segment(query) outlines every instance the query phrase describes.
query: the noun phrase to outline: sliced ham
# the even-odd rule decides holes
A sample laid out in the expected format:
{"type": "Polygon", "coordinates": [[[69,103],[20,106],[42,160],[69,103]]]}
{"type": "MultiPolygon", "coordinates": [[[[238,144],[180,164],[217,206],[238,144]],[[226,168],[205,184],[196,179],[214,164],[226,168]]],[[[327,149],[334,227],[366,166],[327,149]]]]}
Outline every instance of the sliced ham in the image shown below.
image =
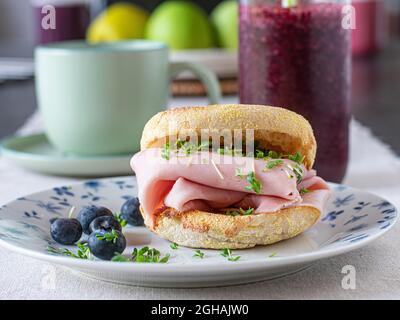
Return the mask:
{"type": "Polygon", "coordinates": [[[136,174],[139,188],[139,198],[144,211],[151,215],[162,206],[170,207],[180,211],[185,211],[197,209],[207,211],[233,207],[255,208],[255,213],[268,212],[273,212],[292,205],[309,205],[321,209],[329,193],[327,184],[318,176],[314,170],[307,170],[304,166],[300,166],[303,175],[301,183],[297,185],[296,176],[292,170],[296,163],[290,160],[285,159],[283,164],[267,170],[265,160],[246,157],[235,157],[206,152],[198,152],[189,156],[182,156],[171,154],[170,160],[162,159],[161,154],[161,149],[146,149],[138,153],[131,159],[131,165],[136,174]],[[249,186],[245,175],[253,171],[261,183],[262,187],[259,193],[245,188],[249,186]],[[313,191],[301,197],[299,191],[302,187],[313,191]],[[238,168],[243,176],[236,176],[238,168]]]}
{"type": "Polygon", "coordinates": [[[183,178],[178,178],[173,187],[164,200],[164,204],[168,207],[172,207],[180,211],[185,211],[195,209],[200,209],[196,205],[192,204],[193,200],[202,200],[207,205],[202,208],[212,208],[219,209],[229,207],[229,206],[242,200],[247,194],[246,192],[230,191],[211,187],[192,182],[183,178]]]}
{"type": "Polygon", "coordinates": [[[322,212],[327,201],[330,195],[330,193],[329,189],[324,189],[316,190],[314,189],[313,191],[303,195],[302,198],[302,202],[298,205],[303,206],[307,206],[316,208],[320,211],[322,212]]]}

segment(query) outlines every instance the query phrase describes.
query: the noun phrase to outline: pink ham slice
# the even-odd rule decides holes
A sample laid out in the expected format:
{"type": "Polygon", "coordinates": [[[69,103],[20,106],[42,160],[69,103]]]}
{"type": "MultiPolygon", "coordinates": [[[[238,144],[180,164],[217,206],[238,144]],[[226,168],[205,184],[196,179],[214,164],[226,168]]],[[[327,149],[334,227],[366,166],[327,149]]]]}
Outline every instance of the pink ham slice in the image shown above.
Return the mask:
{"type": "Polygon", "coordinates": [[[218,161],[203,161],[214,155],[207,152],[199,152],[190,156],[176,156],[172,153],[170,160],[162,159],[161,154],[161,149],[147,149],[136,154],[131,161],[131,166],[136,173],[139,189],[139,198],[144,211],[152,216],[158,207],[165,206],[181,211],[197,209],[207,211],[231,207],[255,208],[255,213],[268,212],[273,212],[292,205],[306,205],[315,207],[321,210],[329,194],[329,186],[312,170],[306,170],[302,165],[303,175],[302,182],[297,186],[296,177],[286,165],[293,167],[295,163],[289,160],[284,160],[285,165],[280,165],[265,171],[265,160],[242,157],[218,156],[218,161]],[[236,176],[237,167],[245,168],[241,171],[244,175],[254,170],[257,178],[262,184],[261,193],[257,194],[252,190],[245,189],[249,184],[246,179],[236,176]],[[306,188],[313,191],[301,197],[299,192],[300,188],[306,188]]]}
{"type": "Polygon", "coordinates": [[[164,204],[168,207],[174,208],[180,211],[184,211],[196,209],[207,210],[212,208],[219,209],[226,208],[235,203],[239,202],[247,195],[245,192],[233,191],[229,191],[211,187],[192,182],[183,178],[179,178],[175,183],[170,191],[164,200],[164,204]],[[203,203],[199,209],[200,204],[198,200],[203,203]]]}

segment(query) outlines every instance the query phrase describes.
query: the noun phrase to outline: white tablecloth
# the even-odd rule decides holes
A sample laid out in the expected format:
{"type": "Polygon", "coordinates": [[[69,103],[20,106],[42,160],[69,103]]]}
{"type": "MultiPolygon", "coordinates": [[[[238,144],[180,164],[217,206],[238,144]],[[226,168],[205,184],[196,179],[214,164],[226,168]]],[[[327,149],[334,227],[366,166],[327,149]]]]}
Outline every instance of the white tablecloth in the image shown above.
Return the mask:
{"type": "MultiPolygon", "coordinates": [[[[112,284],[86,278],[66,268],[51,265],[0,249],[0,299],[173,299],[211,299],[215,300],[228,299],[317,299],[321,298],[332,299],[347,299],[400,298],[400,224],[397,224],[389,233],[366,247],[337,257],[321,261],[303,272],[280,279],[252,284],[230,287],[195,289],[173,289],[145,288],[112,284]],[[344,290],[340,284],[344,275],[340,272],[345,265],[353,265],[356,269],[356,290],[344,290]],[[47,286],[45,277],[50,272],[55,274],[55,286],[47,286]]],[[[372,135],[368,129],[353,120],[351,127],[351,142],[350,163],[345,183],[352,186],[378,194],[400,207],[400,159],[385,145],[372,135]]],[[[16,167],[0,157],[0,205],[26,194],[56,186],[76,182],[76,179],[45,176],[16,167]]],[[[23,133],[41,130],[40,121],[37,116],[25,126],[23,133]]],[[[172,103],[183,105],[188,104],[186,100],[176,100],[172,103]]],[[[190,100],[190,104],[202,104],[203,100],[190,100]]]]}

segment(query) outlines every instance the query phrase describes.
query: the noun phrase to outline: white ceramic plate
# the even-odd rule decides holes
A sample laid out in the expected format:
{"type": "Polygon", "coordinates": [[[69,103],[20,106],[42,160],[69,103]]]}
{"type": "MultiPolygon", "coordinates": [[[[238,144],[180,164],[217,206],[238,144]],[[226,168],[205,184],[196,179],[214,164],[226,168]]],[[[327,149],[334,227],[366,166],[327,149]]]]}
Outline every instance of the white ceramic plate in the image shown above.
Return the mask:
{"type": "Polygon", "coordinates": [[[241,256],[240,261],[232,262],[221,256],[219,250],[201,250],[206,254],[203,259],[193,257],[194,249],[180,247],[176,250],[170,249],[170,243],[152,234],[143,227],[127,227],[125,231],[129,245],[125,253],[129,254],[134,247],[150,246],[159,249],[163,254],[170,253],[171,257],[167,264],[130,263],[101,261],[97,260],[84,260],[52,254],[47,251],[48,245],[58,246],[51,238],[49,232],[49,218],[66,216],[71,206],[79,207],[90,204],[103,205],[117,212],[124,201],[137,193],[135,177],[122,177],[117,178],[88,181],[75,185],[56,188],[22,197],[0,208],[0,245],[20,254],[69,267],[88,276],[102,280],[135,285],[161,287],[198,287],[240,284],[283,276],[303,269],[320,259],[335,256],[361,247],[378,238],[393,226],[397,218],[397,212],[392,204],[375,195],[341,185],[331,184],[333,193],[321,221],[302,235],[274,245],[242,250],[235,250],[232,254],[241,256]]]}
{"type": "Polygon", "coordinates": [[[14,137],[6,140],[2,143],[1,150],[2,155],[6,158],[20,166],[30,170],[37,171],[42,173],[66,176],[85,177],[92,177],[117,176],[125,174],[130,174],[132,171],[129,165],[131,155],[101,156],[84,157],[69,155],[62,152],[54,148],[50,143],[44,134],[36,134],[20,137],[14,137]]]}

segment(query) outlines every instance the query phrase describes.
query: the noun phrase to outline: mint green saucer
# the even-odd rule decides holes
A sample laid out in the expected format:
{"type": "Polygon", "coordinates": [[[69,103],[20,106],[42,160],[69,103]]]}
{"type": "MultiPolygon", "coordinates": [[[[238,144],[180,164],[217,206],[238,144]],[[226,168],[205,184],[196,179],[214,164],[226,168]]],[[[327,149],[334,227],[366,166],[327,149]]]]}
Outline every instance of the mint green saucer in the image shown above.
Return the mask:
{"type": "Polygon", "coordinates": [[[2,142],[1,147],[1,155],[5,158],[24,168],[48,174],[56,175],[80,177],[99,177],[132,174],[129,162],[132,155],[98,156],[89,157],[87,156],[79,156],[66,154],[54,148],[49,142],[45,134],[37,134],[27,136],[10,138],[2,142]]]}

